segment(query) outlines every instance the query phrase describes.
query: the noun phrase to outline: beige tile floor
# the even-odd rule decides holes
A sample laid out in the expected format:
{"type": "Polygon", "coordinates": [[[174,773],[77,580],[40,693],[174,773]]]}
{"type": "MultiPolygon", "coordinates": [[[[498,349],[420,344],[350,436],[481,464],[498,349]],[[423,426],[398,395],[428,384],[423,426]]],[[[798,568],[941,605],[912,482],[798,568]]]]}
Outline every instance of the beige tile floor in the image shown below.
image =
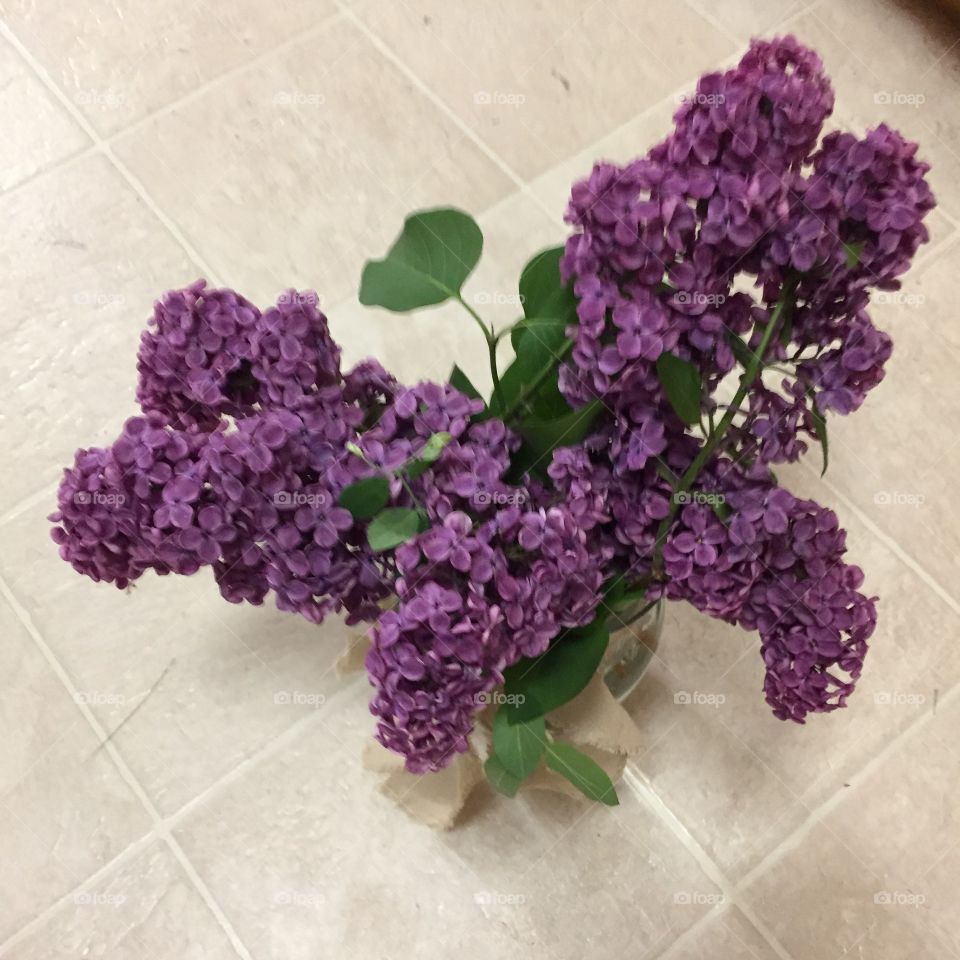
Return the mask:
{"type": "Polygon", "coordinates": [[[170,0],[0,0],[0,260],[4,459],[0,479],[0,958],[265,958],[472,956],[833,960],[960,957],[960,630],[960,520],[955,504],[959,454],[955,272],[960,244],[960,35],[923,1],[652,0],[279,0],[170,0]],[[443,836],[414,825],[379,795],[358,757],[370,729],[364,680],[338,681],[330,668],[346,634],[335,622],[318,629],[270,610],[227,606],[207,580],[144,580],[130,596],[80,580],[57,560],[45,527],[59,470],[76,446],[108,442],[133,406],[133,360],[140,330],[157,294],[203,275],[265,302],[289,285],[317,287],[350,362],[373,352],[403,379],[444,375],[455,356],[479,382],[485,377],[472,326],[446,307],[410,319],[362,310],[354,293],[363,259],[381,252],[408,209],[451,202],[475,212],[486,234],[487,256],[466,291],[492,317],[510,319],[516,275],[527,254],[560,238],[568,185],[598,157],[630,159],[664,133],[679,96],[701,71],[730,63],[752,33],[789,29],[822,51],[839,92],[836,122],[860,129],[886,118],[922,143],[941,204],[931,221],[933,239],[902,292],[875,308],[898,345],[885,383],[856,418],[832,425],[832,465],[825,481],[804,466],[784,473],[791,487],[836,505],[882,608],[868,669],[850,709],[795,728],[772,719],[761,699],[756,637],[672,608],[657,664],[628,703],[649,744],[621,783],[622,806],[611,811],[543,795],[509,804],[478,795],[461,827],[443,836]],[[680,691],[723,694],[719,707],[676,703],[680,691]]]}

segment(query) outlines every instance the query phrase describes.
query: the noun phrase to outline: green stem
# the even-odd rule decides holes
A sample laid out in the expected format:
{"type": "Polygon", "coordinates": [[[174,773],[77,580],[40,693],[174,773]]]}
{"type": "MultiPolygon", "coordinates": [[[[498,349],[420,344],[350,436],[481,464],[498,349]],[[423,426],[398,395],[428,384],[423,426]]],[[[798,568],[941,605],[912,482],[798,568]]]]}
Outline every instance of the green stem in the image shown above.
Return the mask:
{"type": "Polygon", "coordinates": [[[797,279],[792,277],[785,282],[760,342],[741,378],[739,387],[716,429],[702,447],[674,489],[669,512],[659,525],[652,566],[654,576],[660,576],[662,567],[662,550],[671,525],[679,509],[678,495],[689,491],[702,469],[729,429],[758,373],[764,356],[786,306],[791,302],[797,279]]]}
{"type": "Polygon", "coordinates": [[[487,343],[491,375],[493,386],[493,394],[502,402],[500,386],[500,381],[496,358],[497,340],[492,324],[488,325],[472,307],[458,294],[456,299],[474,320],[482,332],[487,343]]]}

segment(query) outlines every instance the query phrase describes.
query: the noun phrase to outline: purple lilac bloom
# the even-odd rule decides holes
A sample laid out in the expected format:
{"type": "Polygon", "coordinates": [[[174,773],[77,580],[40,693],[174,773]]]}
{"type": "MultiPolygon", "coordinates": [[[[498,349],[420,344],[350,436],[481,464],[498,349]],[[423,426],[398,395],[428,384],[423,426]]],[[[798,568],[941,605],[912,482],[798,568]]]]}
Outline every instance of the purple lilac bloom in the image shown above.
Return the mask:
{"type": "Polygon", "coordinates": [[[136,396],[145,412],[158,412],[176,427],[198,426],[208,430],[215,428],[224,415],[240,419],[268,406],[292,404],[300,397],[340,382],[340,351],[331,338],[316,293],[290,290],[279,297],[277,305],[262,314],[253,304],[231,290],[209,290],[201,279],[183,290],[171,291],[156,305],[150,329],[143,334],[138,358],[139,382],[136,396]]]}
{"type": "Polygon", "coordinates": [[[561,629],[588,624],[595,615],[609,549],[591,555],[586,534],[566,507],[533,508],[510,505],[489,520],[476,521],[459,510],[446,515],[443,521],[396,551],[400,577],[396,585],[400,603],[397,610],[383,614],[371,632],[373,642],[366,663],[376,691],[370,709],[378,719],[377,737],[384,746],[405,755],[407,769],[417,773],[439,769],[467,747],[467,736],[485,702],[482,695],[503,681],[502,670],[522,657],[542,654],[561,629]]]}
{"type": "Polygon", "coordinates": [[[175,427],[198,426],[211,430],[223,415],[243,416],[252,411],[258,392],[249,372],[256,352],[254,343],[261,312],[246,299],[230,290],[209,290],[202,279],[187,288],[168,292],[155,306],[149,329],[142,336],[138,358],[139,382],[136,396],[144,412],[157,412],[175,427]]]}

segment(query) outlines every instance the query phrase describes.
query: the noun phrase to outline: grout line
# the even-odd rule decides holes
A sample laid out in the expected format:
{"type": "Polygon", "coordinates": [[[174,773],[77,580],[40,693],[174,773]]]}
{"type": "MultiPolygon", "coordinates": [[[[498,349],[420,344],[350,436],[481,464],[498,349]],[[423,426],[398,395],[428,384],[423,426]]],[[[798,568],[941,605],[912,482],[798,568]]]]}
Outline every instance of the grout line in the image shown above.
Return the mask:
{"type": "Polygon", "coordinates": [[[53,916],[66,904],[74,900],[78,895],[91,890],[114,871],[132,860],[150,846],[158,837],[152,828],[132,842],[123,850],[72,889],[60,897],[30,920],[22,927],[0,944],[0,958],[8,956],[13,948],[19,945],[34,933],[42,929],[53,916]]]}
{"type": "MultiPolygon", "coordinates": [[[[251,770],[270,759],[312,726],[321,724],[321,716],[332,705],[353,692],[354,684],[349,676],[343,678],[342,688],[330,698],[323,709],[302,716],[289,727],[261,746],[172,813],[164,817],[159,817],[149,830],[75,887],[54,902],[0,945],[0,958],[6,956],[10,949],[36,930],[40,928],[77,894],[89,890],[115,869],[119,868],[155,841],[164,840],[169,844],[174,855],[195,883],[195,868],[184,864],[186,857],[173,834],[177,827],[191,816],[196,810],[240,780],[251,770]]],[[[0,593],[10,599],[0,580],[0,593]]]]}
{"type": "Polygon", "coordinates": [[[624,769],[623,780],[646,805],[651,808],[682,844],[695,860],[703,872],[723,893],[723,901],[702,917],[661,955],[659,960],[665,960],[675,953],[701,929],[705,926],[708,918],[730,906],[737,907],[761,935],[776,955],[783,960],[794,960],[773,934],[748,905],[739,902],[736,888],[678,817],[657,793],[638,769],[630,761],[624,769]]]}
{"type": "Polygon", "coordinates": [[[135,120],[127,126],[104,138],[103,143],[111,145],[155,121],[179,110],[204,96],[210,91],[236,77],[253,70],[277,56],[285,53],[296,46],[307,43],[327,30],[344,17],[340,11],[327,15],[313,26],[248,59],[221,73],[176,99],[135,120]]]}
{"type": "Polygon", "coordinates": [[[358,17],[352,8],[344,4],[342,0],[336,0],[338,7],[345,19],[355,26],[360,32],[376,49],[386,59],[410,82],[488,158],[521,191],[526,192],[529,186],[520,175],[515,171],[442,99],[372,30],[358,17]]]}
{"type": "Polygon", "coordinates": [[[27,610],[21,605],[4,579],[0,577],[0,596],[4,597],[76,705],[87,721],[105,751],[110,757],[121,778],[141,804],[153,823],[153,832],[165,842],[190,878],[197,892],[216,919],[237,953],[244,960],[253,960],[249,952],[220,906],[182,850],[142,786],[130,769],[88,705],[78,695],[78,691],[66,670],[41,635],[27,610]]]}
{"type": "MultiPolygon", "coordinates": [[[[916,560],[896,541],[884,531],[855,503],[829,480],[824,477],[821,481],[852,514],[882,543],[900,560],[955,613],[960,614],[960,602],[953,596],[916,560]]],[[[806,461],[801,461],[802,467],[812,474],[820,477],[817,469],[806,461]]]]}
{"type": "Polygon", "coordinates": [[[141,183],[113,152],[110,146],[100,136],[75,103],[71,101],[55,82],[42,65],[19,40],[6,24],[0,21],[0,33],[18,52],[46,88],[64,108],[93,142],[97,150],[103,153],[122,177],[126,180],[149,210],[154,214],[193,262],[215,282],[217,274],[210,267],[171,218],[162,211],[141,183]]]}
{"type": "Polygon", "coordinates": [[[36,506],[46,501],[50,503],[50,513],[56,508],[56,495],[60,481],[55,481],[31,494],[17,502],[0,516],[0,528],[16,519],[36,506]]]}
{"type": "Polygon", "coordinates": [[[86,146],[64,157],[60,158],[48,166],[42,166],[23,179],[16,182],[6,189],[0,191],[0,202],[4,202],[8,198],[17,194],[34,183],[50,174],[66,169],[95,153],[97,149],[96,144],[89,142],[86,146]]]}
{"type": "MultiPolygon", "coordinates": [[[[742,893],[770,868],[799,846],[818,824],[848,798],[853,795],[862,783],[870,778],[902,744],[933,721],[934,711],[930,709],[918,717],[897,736],[889,741],[858,770],[847,778],[849,789],[838,790],[817,807],[785,840],[747,873],[736,885],[737,892],[742,893]]],[[[960,681],[938,699],[938,707],[948,706],[960,696],[960,681]]]]}

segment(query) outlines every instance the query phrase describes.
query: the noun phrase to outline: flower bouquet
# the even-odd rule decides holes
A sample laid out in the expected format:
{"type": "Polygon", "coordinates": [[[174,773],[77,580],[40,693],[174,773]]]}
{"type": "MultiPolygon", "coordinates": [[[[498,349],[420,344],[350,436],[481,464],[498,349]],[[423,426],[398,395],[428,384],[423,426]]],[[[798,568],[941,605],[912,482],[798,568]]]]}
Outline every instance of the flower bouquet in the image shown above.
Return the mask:
{"type": "Polygon", "coordinates": [[[772,465],[795,461],[815,444],[827,465],[827,414],[851,414],[882,378],[892,342],[867,315],[872,289],[891,290],[928,234],[922,219],[935,204],[914,145],[883,124],[865,135],[821,131],[834,99],[819,57],[791,37],[754,43],[734,70],[705,75],[677,112],[670,136],[625,167],[601,162],[571,192],[567,244],[535,255],[518,279],[523,316],[507,329],[493,329],[460,293],[481,254],[482,234],[469,215],[450,208],[411,215],[385,257],[365,265],[360,302],[400,313],[456,300],[479,328],[489,355],[492,392],[485,399],[457,366],[446,383],[400,384],[374,359],[344,371],[315,294],[290,291],[264,312],[234,291],[208,289],[202,280],[159,301],[138,353],[140,408],[111,448],[79,450],[61,485],[53,535],[63,558],[92,579],[125,587],[147,571],[191,575],[209,566],[224,599],[260,605],[271,593],[278,607],[319,623],[332,611],[369,625],[368,671],[378,740],[417,774],[438,771],[467,749],[479,714],[496,701],[484,770],[496,788],[509,795],[543,765],[597,801],[617,803],[613,783],[596,762],[549,727],[550,716],[583,692],[600,665],[612,630],[663,600],[684,601],[711,616],[756,632],[765,668],[764,695],[776,717],[794,722],[845,706],[860,672],[877,616],[859,568],[844,562],[845,536],[833,511],[779,486],[772,465]],[[499,368],[508,339],[513,361],[499,368]]]}

